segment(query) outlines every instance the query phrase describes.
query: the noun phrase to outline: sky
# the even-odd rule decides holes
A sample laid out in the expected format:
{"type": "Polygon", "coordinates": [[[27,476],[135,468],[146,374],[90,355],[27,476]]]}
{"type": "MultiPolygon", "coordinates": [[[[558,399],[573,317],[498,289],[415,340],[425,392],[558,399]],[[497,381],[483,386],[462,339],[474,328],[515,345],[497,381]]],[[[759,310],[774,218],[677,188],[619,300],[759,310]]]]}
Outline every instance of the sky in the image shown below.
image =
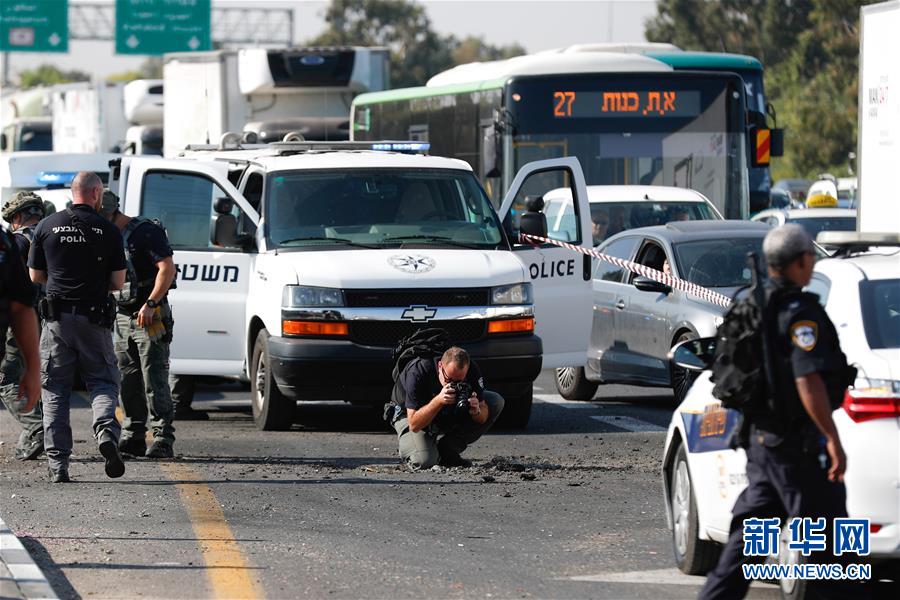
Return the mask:
{"type": "MultiPolygon", "coordinates": [[[[418,0],[425,6],[435,31],[460,37],[470,35],[483,36],[490,44],[505,45],[518,43],[531,52],[579,43],[600,42],[644,42],[644,22],[656,13],[656,0],[418,0]]],[[[114,42],[69,41],[70,54],[34,53],[16,53],[11,56],[9,66],[11,78],[15,81],[17,72],[44,64],[53,64],[64,70],[77,69],[91,72],[96,78],[135,69],[143,62],[144,57],[114,55],[114,42]]],[[[320,32],[324,27],[323,13],[330,2],[322,0],[213,0],[213,6],[267,6],[295,8],[295,40],[298,45],[320,32]]],[[[81,2],[112,2],[112,0],[70,0],[71,5],[81,2]]]]}

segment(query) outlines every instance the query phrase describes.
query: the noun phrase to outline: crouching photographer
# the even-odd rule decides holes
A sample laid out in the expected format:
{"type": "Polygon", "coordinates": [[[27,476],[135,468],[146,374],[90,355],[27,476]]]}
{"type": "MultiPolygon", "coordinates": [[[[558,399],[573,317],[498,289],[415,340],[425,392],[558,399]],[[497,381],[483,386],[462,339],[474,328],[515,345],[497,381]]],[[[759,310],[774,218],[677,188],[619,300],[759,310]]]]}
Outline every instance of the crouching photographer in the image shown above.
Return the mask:
{"type": "Polygon", "coordinates": [[[471,462],[461,457],[462,452],[488,430],[503,410],[504,400],[499,394],[486,390],[479,370],[466,351],[457,347],[450,347],[439,358],[427,357],[412,358],[398,374],[392,397],[395,413],[391,422],[398,434],[400,457],[413,469],[427,469],[437,464],[448,467],[470,466],[471,462]]]}

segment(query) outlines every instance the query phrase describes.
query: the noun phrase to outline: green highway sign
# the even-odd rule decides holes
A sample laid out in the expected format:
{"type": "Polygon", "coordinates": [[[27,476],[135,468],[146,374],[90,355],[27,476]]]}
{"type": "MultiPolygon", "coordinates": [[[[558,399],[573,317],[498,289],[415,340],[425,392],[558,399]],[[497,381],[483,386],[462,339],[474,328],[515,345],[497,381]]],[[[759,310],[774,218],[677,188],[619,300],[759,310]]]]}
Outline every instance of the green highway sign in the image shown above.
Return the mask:
{"type": "Polygon", "coordinates": [[[68,0],[1,0],[0,5],[0,51],[13,52],[68,52],[68,0]]]}
{"type": "Polygon", "coordinates": [[[116,0],[116,53],[123,54],[159,55],[169,52],[208,50],[212,49],[211,36],[211,0],[116,0]]]}

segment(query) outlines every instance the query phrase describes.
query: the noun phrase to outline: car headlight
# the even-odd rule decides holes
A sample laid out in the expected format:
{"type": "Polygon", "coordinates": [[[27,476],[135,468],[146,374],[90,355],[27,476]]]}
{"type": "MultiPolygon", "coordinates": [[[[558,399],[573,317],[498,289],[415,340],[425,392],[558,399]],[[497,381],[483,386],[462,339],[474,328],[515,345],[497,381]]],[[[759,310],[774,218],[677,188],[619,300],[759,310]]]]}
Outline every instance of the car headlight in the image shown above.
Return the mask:
{"type": "Polygon", "coordinates": [[[326,307],[339,307],[344,306],[344,300],[342,290],[334,288],[330,288],[307,286],[288,285],[284,287],[282,305],[285,308],[326,307]]]}
{"type": "Polygon", "coordinates": [[[509,285],[493,287],[491,290],[491,303],[495,305],[512,305],[533,304],[533,295],[531,283],[518,283],[509,285]]]}

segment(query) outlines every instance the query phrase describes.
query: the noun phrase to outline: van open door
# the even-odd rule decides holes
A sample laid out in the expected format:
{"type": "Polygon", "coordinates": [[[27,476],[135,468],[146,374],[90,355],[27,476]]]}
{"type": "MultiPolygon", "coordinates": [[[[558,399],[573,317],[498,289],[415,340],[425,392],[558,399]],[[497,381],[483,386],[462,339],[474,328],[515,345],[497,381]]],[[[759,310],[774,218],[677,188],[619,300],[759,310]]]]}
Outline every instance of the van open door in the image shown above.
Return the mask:
{"type": "Polygon", "coordinates": [[[545,226],[544,237],[587,248],[592,248],[591,220],[586,185],[580,164],[574,156],[528,163],[518,172],[501,204],[499,215],[513,243],[514,252],[521,261],[533,284],[536,333],[543,341],[543,368],[583,365],[586,361],[592,314],[591,281],[591,258],[571,250],[550,244],[535,245],[519,241],[519,232],[532,233],[545,226]],[[570,189],[571,201],[544,203],[543,196],[556,189],[558,198],[560,188],[570,189]]]}
{"type": "Polygon", "coordinates": [[[247,294],[256,251],[252,237],[238,230],[240,223],[255,230],[260,217],[228,179],[228,164],[223,162],[145,158],[129,158],[122,161],[123,212],[131,216],[139,215],[160,220],[167,231],[177,267],[176,286],[169,296],[175,322],[171,356],[171,373],[187,375],[211,375],[237,377],[242,374],[247,344],[245,339],[247,294]]]}

